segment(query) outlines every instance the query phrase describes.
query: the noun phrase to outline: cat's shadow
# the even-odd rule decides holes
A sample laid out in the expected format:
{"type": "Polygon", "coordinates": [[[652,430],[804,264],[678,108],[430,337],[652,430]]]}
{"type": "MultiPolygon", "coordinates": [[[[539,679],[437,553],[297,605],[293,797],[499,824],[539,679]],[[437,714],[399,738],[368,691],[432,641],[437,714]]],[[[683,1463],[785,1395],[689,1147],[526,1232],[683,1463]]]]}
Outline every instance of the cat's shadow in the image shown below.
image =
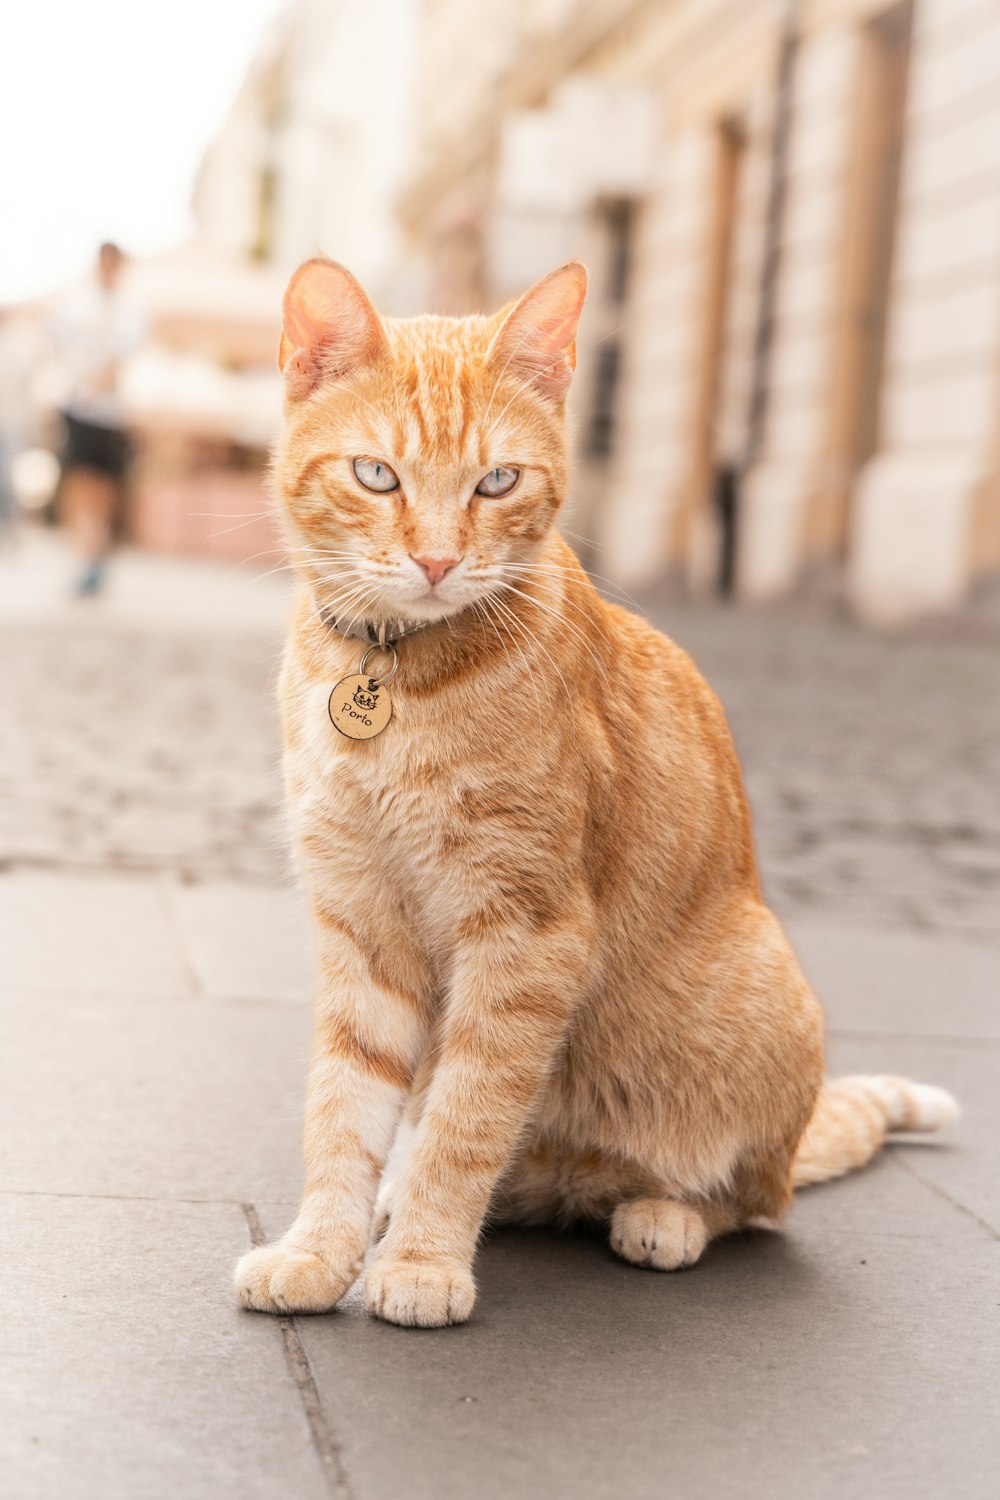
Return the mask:
{"type": "MultiPolygon", "coordinates": [[[[788,1236],[764,1230],[746,1230],[710,1244],[700,1262],[686,1271],[662,1272],[632,1266],[613,1254],[604,1231],[500,1227],[486,1232],[476,1259],[477,1302],[470,1322],[459,1329],[405,1331],[402,1336],[451,1340],[494,1334],[513,1339],[525,1355],[534,1348],[540,1358],[552,1357],[558,1329],[572,1330],[576,1352],[597,1354],[610,1341],[623,1353],[649,1344],[668,1332],[675,1339],[682,1324],[724,1323],[754,1307],[770,1310],[807,1301],[822,1274],[812,1258],[788,1236]]],[[[348,1313],[364,1313],[363,1293],[359,1282],[340,1306],[348,1313]]],[[[400,1331],[366,1318],[370,1327],[389,1337],[400,1337],[400,1331]]]]}
{"type": "Polygon", "coordinates": [[[525,1283],[537,1285],[545,1299],[585,1297],[597,1292],[617,1300],[631,1295],[656,1296],[673,1290],[686,1296],[739,1283],[741,1290],[753,1283],[769,1295],[800,1295],[815,1273],[811,1262],[787,1235],[762,1229],[747,1229],[711,1243],[696,1266],[681,1271],[662,1272],[634,1266],[615,1256],[608,1243],[606,1231],[577,1228],[565,1231],[548,1228],[496,1228],[485,1234],[477,1261],[477,1277],[483,1301],[524,1297],[525,1283]]]}

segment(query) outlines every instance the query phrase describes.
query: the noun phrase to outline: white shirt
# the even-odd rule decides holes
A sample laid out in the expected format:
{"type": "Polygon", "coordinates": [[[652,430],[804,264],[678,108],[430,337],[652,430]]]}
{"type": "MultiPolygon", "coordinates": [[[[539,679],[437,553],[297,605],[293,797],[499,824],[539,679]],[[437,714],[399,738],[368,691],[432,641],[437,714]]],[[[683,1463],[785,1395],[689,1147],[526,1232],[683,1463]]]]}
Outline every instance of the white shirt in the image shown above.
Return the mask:
{"type": "Polygon", "coordinates": [[[121,425],[122,413],[118,366],[140,346],[146,336],[145,322],[139,307],[118,288],[108,289],[94,282],[68,293],[56,307],[50,328],[60,364],[61,405],[65,411],[83,421],[115,429],[121,425]],[[105,384],[108,365],[116,367],[111,386],[105,384]]]}

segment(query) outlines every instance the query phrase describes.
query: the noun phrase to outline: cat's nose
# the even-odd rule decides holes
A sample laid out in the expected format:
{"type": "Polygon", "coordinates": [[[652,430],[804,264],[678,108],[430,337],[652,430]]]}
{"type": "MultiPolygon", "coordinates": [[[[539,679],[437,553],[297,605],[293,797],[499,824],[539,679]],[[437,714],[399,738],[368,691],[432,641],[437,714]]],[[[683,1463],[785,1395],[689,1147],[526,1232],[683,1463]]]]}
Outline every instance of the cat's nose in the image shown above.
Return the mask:
{"type": "Polygon", "coordinates": [[[412,560],[423,570],[432,586],[437,585],[462,559],[458,557],[415,556],[411,554],[412,560]]]}

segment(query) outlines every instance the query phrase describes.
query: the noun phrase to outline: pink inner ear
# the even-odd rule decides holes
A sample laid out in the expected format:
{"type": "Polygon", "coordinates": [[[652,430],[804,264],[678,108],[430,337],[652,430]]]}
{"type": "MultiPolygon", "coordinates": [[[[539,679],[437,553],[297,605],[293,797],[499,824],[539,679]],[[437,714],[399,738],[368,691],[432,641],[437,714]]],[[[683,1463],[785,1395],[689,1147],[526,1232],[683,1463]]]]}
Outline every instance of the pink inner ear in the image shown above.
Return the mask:
{"type": "Polygon", "coordinates": [[[506,319],[494,340],[494,358],[527,376],[538,389],[553,397],[559,397],[569,384],[576,362],[575,338],[587,288],[587,272],[580,262],[571,262],[548,275],[525,293],[506,319]]]}
{"type": "Polygon", "coordinates": [[[378,315],[358,282],[347,270],[333,262],[317,259],[305,263],[294,274],[285,295],[283,307],[284,323],[278,363],[289,379],[289,394],[304,395],[325,376],[345,372],[374,358],[384,343],[384,333],[378,315]]]}

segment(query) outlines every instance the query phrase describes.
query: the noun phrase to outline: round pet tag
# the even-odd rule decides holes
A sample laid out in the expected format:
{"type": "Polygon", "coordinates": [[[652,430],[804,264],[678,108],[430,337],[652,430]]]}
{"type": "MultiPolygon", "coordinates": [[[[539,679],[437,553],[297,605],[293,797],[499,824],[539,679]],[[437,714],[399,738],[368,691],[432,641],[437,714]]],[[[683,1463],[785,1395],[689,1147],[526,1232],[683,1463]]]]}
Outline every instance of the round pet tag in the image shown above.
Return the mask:
{"type": "Polygon", "coordinates": [[[385,683],[380,684],[366,675],[358,673],[346,677],[337,683],[332,690],[328,702],[328,711],[331,722],[340,733],[355,740],[365,740],[373,737],[385,729],[392,715],[391,697],[385,683]]]}

